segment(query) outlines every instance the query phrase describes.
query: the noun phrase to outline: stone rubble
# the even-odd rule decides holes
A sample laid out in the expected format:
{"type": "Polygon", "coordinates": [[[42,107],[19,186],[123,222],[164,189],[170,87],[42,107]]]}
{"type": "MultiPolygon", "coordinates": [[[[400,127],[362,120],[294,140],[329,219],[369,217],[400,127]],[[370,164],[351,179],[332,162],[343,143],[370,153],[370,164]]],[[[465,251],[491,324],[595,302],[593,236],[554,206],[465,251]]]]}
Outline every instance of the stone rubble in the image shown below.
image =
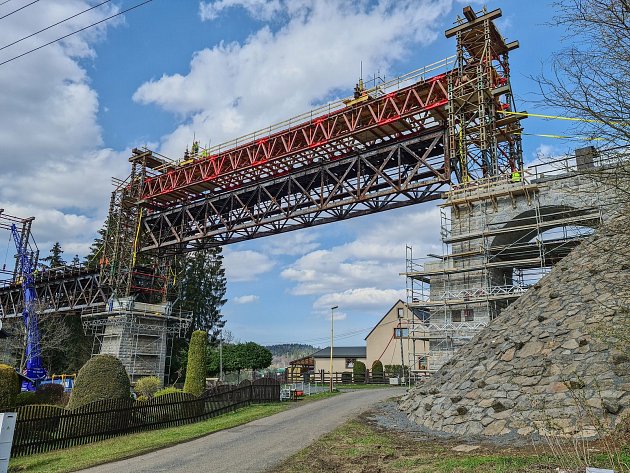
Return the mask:
{"type": "Polygon", "coordinates": [[[610,222],[566,257],[548,274],[490,324],[427,381],[414,387],[400,400],[399,407],[418,425],[428,431],[456,436],[525,437],[537,438],[551,436],[594,438],[610,431],[626,416],[630,415],[630,349],[627,344],[630,334],[630,217],[622,217],[610,222]],[[624,331],[628,336],[620,340],[618,334],[624,331]]]}

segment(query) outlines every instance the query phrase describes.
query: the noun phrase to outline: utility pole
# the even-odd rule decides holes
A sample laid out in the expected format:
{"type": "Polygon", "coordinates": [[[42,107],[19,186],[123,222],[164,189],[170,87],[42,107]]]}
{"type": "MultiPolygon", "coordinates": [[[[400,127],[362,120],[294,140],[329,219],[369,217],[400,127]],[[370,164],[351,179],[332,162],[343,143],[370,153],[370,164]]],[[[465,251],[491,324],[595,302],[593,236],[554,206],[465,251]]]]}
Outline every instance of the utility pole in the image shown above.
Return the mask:
{"type": "Polygon", "coordinates": [[[333,393],[333,354],[334,332],[334,310],[339,308],[337,306],[333,306],[331,309],[331,332],[330,355],[330,392],[333,393]]]}
{"type": "Polygon", "coordinates": [[[401,383],[405,383],[405,374],[404,370],[405,366],[404,362],[403,343],[403,331],[402,322],[404,314],[404,308],[398,308],[399,331],[400,341],[401,364],[401,383]]]}

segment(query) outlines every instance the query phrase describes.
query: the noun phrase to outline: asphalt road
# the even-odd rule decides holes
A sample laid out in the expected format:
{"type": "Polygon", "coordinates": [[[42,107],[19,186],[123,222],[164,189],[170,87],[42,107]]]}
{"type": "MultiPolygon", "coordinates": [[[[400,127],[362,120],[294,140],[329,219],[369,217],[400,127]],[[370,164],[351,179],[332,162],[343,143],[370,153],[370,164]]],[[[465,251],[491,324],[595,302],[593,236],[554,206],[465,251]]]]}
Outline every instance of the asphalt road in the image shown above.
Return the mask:
{"type": "Polygon", "coordinates": [[[234,472],[263,472],[269,470],[293,454],[309,445],[322,435],[331,431],[349,419],[356,416],[378,402],[404,393],[405,388],[387,388],[385,389],[365,389],[348,392],[334,397],[303,405],[287,411],[230,429],[214,433],[201,438],[130,459],[103,465],[81,471],[85,473],[113,473],[117,472],[134,473],[148,473],[167,472],[171,473],[234,472]]]}

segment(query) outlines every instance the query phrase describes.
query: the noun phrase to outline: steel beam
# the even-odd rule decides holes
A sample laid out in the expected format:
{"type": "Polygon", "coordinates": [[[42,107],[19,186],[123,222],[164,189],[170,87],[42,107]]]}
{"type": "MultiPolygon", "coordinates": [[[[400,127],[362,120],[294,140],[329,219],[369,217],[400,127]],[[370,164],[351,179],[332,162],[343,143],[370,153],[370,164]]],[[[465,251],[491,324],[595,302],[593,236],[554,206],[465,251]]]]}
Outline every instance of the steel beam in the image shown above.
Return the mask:
{"type": "Polygon", "coordinates": [[[165,255],[197,250],[209,246],[224,245],[323,224],[437,199],[447,189],[450,171],[444,157],[443,127],[437,125],[432,129],[419,132],[398,142],[365,152],[351,155],[332,162],[321,162],[279,178],[272,178],[254,183],[235,190],[213,195],[202,201],[147,214],[142,222],[143,242],[140,251],[165,255]]]}
{"type": "MultiPolygon", "coordinates": [[[[76,270],[67,267],[65,270],[49,271],[39,274],[35,279],[35,287],[38,297],[37,314],[70,312],[106,304],[109,296],[105,288],[101,286],[99,272],[84,269],[76,270]]],[[[0,304],[5,317],[20,317],[24,306],[21,286],[17,284],[10,284],[0,288],[0,304]]]]}

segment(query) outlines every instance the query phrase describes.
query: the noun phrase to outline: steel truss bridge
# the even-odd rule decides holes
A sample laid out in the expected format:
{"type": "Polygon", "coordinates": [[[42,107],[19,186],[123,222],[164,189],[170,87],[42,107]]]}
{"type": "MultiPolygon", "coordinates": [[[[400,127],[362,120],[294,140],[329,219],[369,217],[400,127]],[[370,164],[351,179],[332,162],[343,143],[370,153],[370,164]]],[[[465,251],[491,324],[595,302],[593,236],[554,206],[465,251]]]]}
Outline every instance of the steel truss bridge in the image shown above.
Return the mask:
{"type": "MultiPolygon", "coordinates": [[[[468,6],[455,26],[446,32],[446,38],[457,38],[457,55],[367,90],[358,84],[353,98],[339,101],[271,127],[206,150],[187,152],[181,161],[172,161],[147,149],[135,149],[129,159],[132,173],[124,180],[117,181],[110,204],[108,227],[99,268],[93,271],[83,268],[39,275],[35,284],[46,311],[61,312],[104,304],[111,295],[124,296],[145,291],[164,299],[171,261],[179,255],[217,245],[225,245],[439,199],[453,182],[464,183],[477,178],[508,173],[522,169],[520,116],[501,114],[507,110],[516,111],[510,83],[509,51],[518,48],[518,42],[506,43],[494,24],[502,10],[476,12],[468,6]],[[150,261],[152,283],[138,284],[137,260],[141,257],[150,261]]],[[[19,285],[0,287],[0,303],[5,317],[20,313],[19,285]]]]}

